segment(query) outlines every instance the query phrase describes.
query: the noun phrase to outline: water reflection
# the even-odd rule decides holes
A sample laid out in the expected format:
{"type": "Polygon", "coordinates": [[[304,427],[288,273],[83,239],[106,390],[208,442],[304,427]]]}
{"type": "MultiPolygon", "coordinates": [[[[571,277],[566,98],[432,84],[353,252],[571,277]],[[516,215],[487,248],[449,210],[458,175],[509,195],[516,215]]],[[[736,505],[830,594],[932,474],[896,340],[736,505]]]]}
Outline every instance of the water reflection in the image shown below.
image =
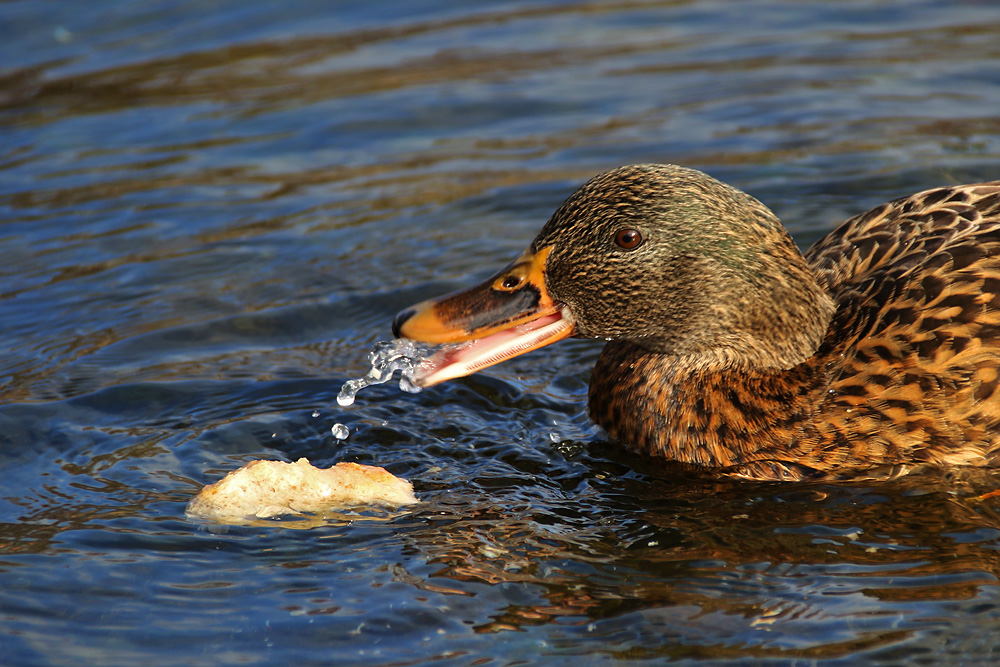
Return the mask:
{"type": "Polygon", "coordinates": [[[398,578],[422,590],[496,598],[495,586],[518,600],[497,604],[487,620],[476,625],[475,632],[513,631],[551,623],[609,641],[611,654],[636,658],[696,656],[720,659],[734,656],[832,658],[920,639],[926,629],[945,626],[940,606],[978,600],[975,606],[996,619],[998,518],[995,509],[955,495],[949,486],[928,479],[866,487],[798,487],[696,484],[669,477],[654,480],[592,480],[593,491],[539,514],[502,506],[464,507],[459,515],[442,506],[424,514],[427,527],[406,530],[405,541],[432,570],[423,578],[407,571],[397,572],[398,578]],[[674,493],[664,497],[659,485],[670,485],[674,493]],[[476,584],[489,584],[489,594],[476,584]]]}

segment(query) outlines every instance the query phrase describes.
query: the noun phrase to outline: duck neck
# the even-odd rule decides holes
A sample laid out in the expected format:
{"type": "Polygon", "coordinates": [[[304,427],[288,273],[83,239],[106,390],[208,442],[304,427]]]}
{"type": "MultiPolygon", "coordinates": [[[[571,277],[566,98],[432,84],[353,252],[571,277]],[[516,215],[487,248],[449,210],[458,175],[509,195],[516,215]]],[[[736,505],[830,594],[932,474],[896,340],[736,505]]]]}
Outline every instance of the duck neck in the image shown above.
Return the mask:
{"type": "Polygon", "coordinates": [[[604,349],[595,367],[590,387],[589,406],[592,419],[606,431],[611,439],[646,454],[705,467],[730,467],[761,460],[786,459],[794,454],[802,423],[808,423],[808,412],[825,385],[823,368],[814,358],[784,370],[741,367],[701,357],[667,355],[651,352],[629,341],[611,341],[604,349]]]}
{"type": "Polygon", "coordinates": [[[789,243],[767,258],[766,264],[769,270],[755,281],[754,289],[748,291],[743,300],[727,304],[725,310],[730,319],[725,325],[731,340],[729,345],[718,345],[704,352],[699,360],[684,360],[687,365],[721,369],[733,368],[746,373],[758,372],[765,375],[790,369],[806,361],[814,355],[826,336],[836,309],[834,300],[790,239],[789,243]]]}

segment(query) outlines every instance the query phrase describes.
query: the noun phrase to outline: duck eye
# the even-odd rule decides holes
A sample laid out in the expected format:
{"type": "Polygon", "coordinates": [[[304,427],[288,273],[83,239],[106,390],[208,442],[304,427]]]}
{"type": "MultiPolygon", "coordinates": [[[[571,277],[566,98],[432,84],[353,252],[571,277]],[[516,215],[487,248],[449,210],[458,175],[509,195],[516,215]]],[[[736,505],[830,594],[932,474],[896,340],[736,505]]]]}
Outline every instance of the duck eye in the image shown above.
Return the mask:
{"type": "Polygon", "coordinates": [[[500,278],[495,285],[495,289],[511,291],[519,287],[522,282],[522,278],[514,275],[510,275],[500,278]]]}
{"type": "Polygon", "coordinates": [[[639,231],[632,229],[622,229],[617,232],[614,239],[615,243],[620,247],[627,250],[631,250],[637,248],[643,242],[643,237],[639,231]]]}

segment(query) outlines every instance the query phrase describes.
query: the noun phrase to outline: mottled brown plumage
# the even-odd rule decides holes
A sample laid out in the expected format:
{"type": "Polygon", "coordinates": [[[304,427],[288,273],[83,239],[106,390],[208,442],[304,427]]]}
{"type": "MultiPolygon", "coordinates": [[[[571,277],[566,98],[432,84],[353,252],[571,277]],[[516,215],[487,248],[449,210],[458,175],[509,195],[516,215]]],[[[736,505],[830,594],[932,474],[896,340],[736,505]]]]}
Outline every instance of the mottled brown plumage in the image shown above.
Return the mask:
{"type": "MultiPolygon", "coordinates": [[[[614,438],[645,452],[699,465],[724,467],[732,474],[754,478],[850,477],[897,474],[919,463],[987,465],[996,463],[1000,446],[1000,398],[997,394],[1000,341],[1000,182],[931,190],[888,203],[844,223],[804,254],[815,281],[836,305],[821,343],[805,350],[810,356],[797,365],[777,370],[764,369],[741,355],[717,362],[704,354],[664,356],[626,339],[608,343],[591,377],[590,404],[593,418],[614,438]]],[[[784,335],[784,323],[761,330],[762,337],[784,335]]],[[[715,291],[723,308],[731,307],[731,300],[715,291]]],[[[782,311],[780,298],[773,307],[782,311]]]]}
{"type": "MultiPolygon", "coordinates": [[[[395,329],[403,335],[436,340],[480,340],[499,348],[497,327],[469,326],[447,339],[438,332],[462,329],[440,320],[439,314],[463,312],[461,322],[473,321],[475,313],[464,313],[472,295],[489,289],[506,326],[545,320],[564,327],[532,348],[568,335],[609,339],[593,371],[589,399],[591,415],[612,439],[641,452],[756,479],[847,478],[898,474],[920,464],[998,465],[1000,455],[1000,182],[935,189],[894,201],[844,223],[802,255],[774,214],[752,197],[696,171],[668,165],[636,165],[599,175],[579,189],[552,216],[523,258],[479,288],[433,301],[400,314],[395,329]],[[524,289],[536,290],[532,308],[508,308],[524,289]]],[[[460,366],[458,352],[438,366],[460,366]]],[[[450,378],[479,369],[483,364],[450,373],[450,378]]],[[[497,353],[498,360],[522,351],[497,353]]]]}

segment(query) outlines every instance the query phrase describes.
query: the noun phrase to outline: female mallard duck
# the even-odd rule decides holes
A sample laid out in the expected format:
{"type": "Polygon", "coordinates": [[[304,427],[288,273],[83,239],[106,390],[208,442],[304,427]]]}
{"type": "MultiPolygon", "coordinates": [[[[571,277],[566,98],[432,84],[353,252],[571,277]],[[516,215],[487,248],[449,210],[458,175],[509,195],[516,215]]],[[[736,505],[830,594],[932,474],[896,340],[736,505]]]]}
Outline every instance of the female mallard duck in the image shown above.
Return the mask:
{"type": "Polygon", "coordinates": [[[665,164],[622,167],[593,178],[562,204],[522,256],[483,284],[400,312],[394,323],[394,335],[432,343],[459,343],[434,355],[416,377],[424,386],[459,377],[569,336],[607,339],[592,376],[588,402],[592,418],[615,440],[645,453],[755,479],[845,478],[898,473],[918,464],[1000,465],[1000,181],[930,190],[885,204],[842,225],[802,255],[776,216],[756,199],[694,170],[665,164]]]}

